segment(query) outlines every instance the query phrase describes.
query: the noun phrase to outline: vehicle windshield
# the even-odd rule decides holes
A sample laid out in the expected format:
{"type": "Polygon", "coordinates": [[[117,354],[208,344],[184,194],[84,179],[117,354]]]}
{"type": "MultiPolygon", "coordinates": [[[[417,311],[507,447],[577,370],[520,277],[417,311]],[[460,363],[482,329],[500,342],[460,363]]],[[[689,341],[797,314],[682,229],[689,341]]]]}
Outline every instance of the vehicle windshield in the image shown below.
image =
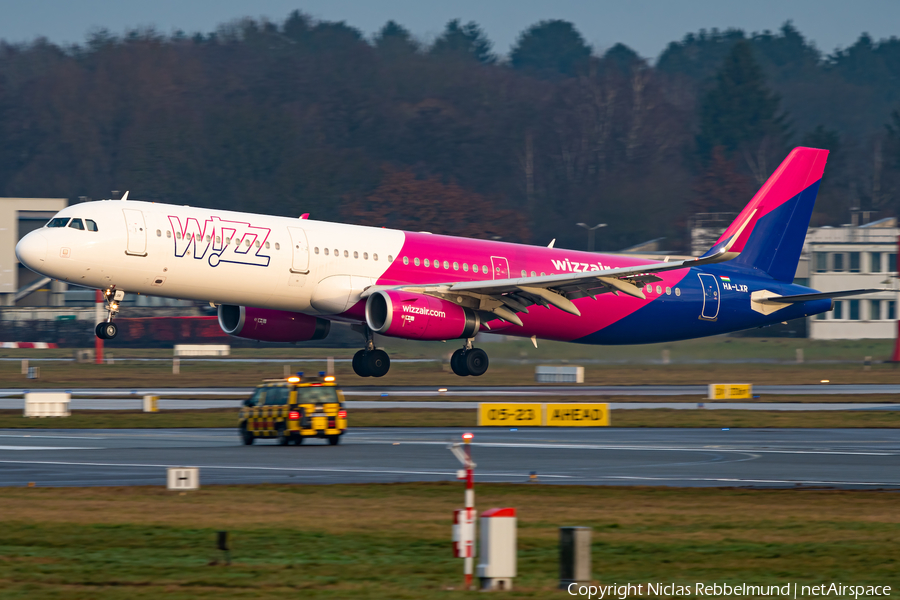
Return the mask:
{"type": "Polygon", "coordinates": [[[70,219],[69,217],[55,217],[47,223],[46,227],[51,228],[58,228],[65,227],[68,223],[70,219]]]}
{"type": "Polygon", "coordinates": [[[262,401],[265,395],[265,390],[262,388],[257,388],[251,396],[245,401],[245,405],[250,407],[259,405],[262,401]]]}
{"type": "Polygon", "coordinates": [[[339,402],[336,391],[336,388],[332,386],[326,387],[301,387],[297,389],[297,401],[301,404],[318,404],[339,402]]]}
{"type": "Polygon", "coordinates": [[[70,222],[69,227],[74,229],[83,230],[84,228],[82,220],[79,218],[75,218],[70,222]]]}

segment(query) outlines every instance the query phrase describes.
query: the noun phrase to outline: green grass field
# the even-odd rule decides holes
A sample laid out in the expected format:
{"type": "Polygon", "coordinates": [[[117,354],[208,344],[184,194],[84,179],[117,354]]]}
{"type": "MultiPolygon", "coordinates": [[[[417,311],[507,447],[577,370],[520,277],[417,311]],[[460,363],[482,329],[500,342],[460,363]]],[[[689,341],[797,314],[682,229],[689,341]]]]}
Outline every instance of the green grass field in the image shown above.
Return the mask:
{"type": "MultiPolygon", "coordinates": [[[[613,427],[633,428],[637,427],[734,428],[900,428],[900,411],[765,411],[644,409],[640,410],[612,410],[611,422],[613,427]]],[[[237,427],[237,411],[230,409],[208,409],[204,410],[172,410],[155,413],[121,410],[112,411],[90,410],[75,412],[68,418],[24,418],[20,410],[0,410],[0,429],[20,428],[41,429],[195,428],[211,427],[220,428],[237,427]]],[[[471,409],[362,409],[349,411],[349,427],[475,427],[477,423],[476,411],[471,409]]]]}
{"type": "MultiPolygon", "coordinates": [[[[0,488],[0,507],[4,521],[0,541],[0,587],[4,599],[260,598],[361,599],[417,599],[474,597],[461,591],[462,561],[451,557],[450,524],[452,510],[462,503],[461,483],[428,484],[210,487],[181,495],[158,488],[0,488]],[[232,533],[231,565],[226,566],[214,543],[219,529],[232,533]]],[[[900,545],[895,493],[802,490],[758,491],[746,490],[479,484],[475,495],[478,511],[502,505],[518,509],[518,576],[513,593],[502,593],[504,598],[571,598],[557,588],[558,527],[566,524],[592,527],[595,582],[745,583],[766,585],[840,583],[900,586],[900,545]]]]}
{"type": "MultiPolygon", "coordinates": [[[[802,349],[806,360],[829,360],[862,362],[865,356],[872,356],[875,361],[886,360],[891,356],[894,340],[813,340],[802,338],[768,338],[717,336],[715,337],[658,344],[611,346],[593,346],[540,340],[536,349],[528,339],[508,339],[481,344],[493,359],[519,359],[555,361],[564,360],[602,360],[619,362],[649,360],[659,360],[663,350],[668,350],[673,362],[693,360],[773,360],[794,362],[796,349],[802,349]]],[[[356,348],[317,348],[301,344],[296,346],[285,345],[279,348],[232,348],[231,356],[235,358],[323,358],[327,356],[350,359],[356,348]]],[[[380,343],[394,358],[420,358],[441,359],[460,346],[458,342],[420,342],[378,337],[380,343]]],[[[115,342],[106,342],[106,352],[120,358],[135,357],[172,358],[172,350],[163,348],[153,349],[115,348],[115,342]]],[[[0,358],[54,357],[68,359],[74,355],[72,349],[32,350],[0,349],[0,358]]]]}
{"type": "MultiPolygon", "coordinates": [[[[29,380],[22,374],[19,362],[0,361],[0,388],[17,388],[170,387],[249,387],[258,384],[263,378],[283,378],[285,364],[293,371],[301,370],[312,374],[325,369],[325,362],[298,364],[286,359],[284,363],[199,362],[181,361],[180,374],[174,375],[170,362],[117,362],[111,365],[80,364],[69,361],[35,363],[41,368],[39,379],[29,380]]],[[[900,368],[886,364],[874,364],[866,371],[861,363],[789,364],[728,363],[679,365],[623,364],[585,364],[585,383],[601,385],[744,383],[763,384],[819,384],[824,378],[833,383],[900,383],[900,368]]],[[[439,387],[466,385],[534,385],[534,364],[494,363],[485,375],[476,379],[457,377],[438,362],[395,363],[386,377],[377,379],[357,377],[348,363],[337,363],[335,373],[341,386],[374,385],[425,385],[439,387]]]]}
{"type": "MultiPolygon", "coordinates": [[[[891,356],[893,340],[824,341],[782,338],[744,338],[720,336],[715,338],[639,346],[593,346],[541,341],[536,350],[527,339],[482,344],[494,362],[478,383],[486,385],[533,383],[535,363],[585,362],[585,383],[614,385],[743,382],[758,384],[819,383],[823,378],[835,383],[892,383],[900,381],[900,368],[882,362],[891,356]],[[668,351],[673,364],[654,364],[647,361],[660,361],[663,349],[668,351]],[[805,364],[795,364],[796,349],[804,350],[805,364]],[[864,370],[863,362],[866,356],[872,356],[871,370],[864,370]],[[741,363],[745,361],[775,361],[741,363]],[[689,361],[718,361],[708,363],[689,361]]],[[[56,358],[60,361],[30,363],[41,368],[41,379],[27,380],[18,361],[0,361],[0,388],[93,387],[177,387],[250,386],[267,377],[283,377],[284,367],[314,373],[325,369],[327,356],[349,360],[356,349],[319,349],[300,346],[279,348],[234,348],[231,357],[279,359],[279,363],[200,362],[182,359],[180,375],[173,375],[171,362],[128,362],[127,358],[172,358],[172,349],[107,349],[115,358],[115,364],[74,364],[70,349],[38,350],[0,350],[0,357],[35,358],[56,358]],[[291,362],[300,359],[318,359],[307,363],[291,362]]],[[[387,376],[376,381],[388,385],[430,385],[441,386],[471,384],[475,380],[461,379],[450,372],[448,365],[441,363],[459,344],[451,343],[385,340],[385,347],[393,358],[427,359],[433,362],[394,364],[387,376]]],[[[336,373],[343,386],[372,385],[375,380],[356,377],[348,363],[336,363],[336,373]]]]}

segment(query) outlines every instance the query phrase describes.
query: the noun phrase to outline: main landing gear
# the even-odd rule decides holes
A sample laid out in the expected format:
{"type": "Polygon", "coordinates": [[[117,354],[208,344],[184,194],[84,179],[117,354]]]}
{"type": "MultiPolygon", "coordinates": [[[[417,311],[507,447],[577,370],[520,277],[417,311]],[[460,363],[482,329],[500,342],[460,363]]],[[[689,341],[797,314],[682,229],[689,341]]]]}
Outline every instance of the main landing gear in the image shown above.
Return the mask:
{"type": "Polygon", "coordinates": [[[382,377],[387,374],[390,368],[390,359],[388,355],[385,351],[375,348],[372,331],[366,328],[366,348],[357,352],[354,356],[352,362],[353,369],[356,374],[362,377],[382,377]]]}
{"type": "Polygon", "coordinates": [[[472,340],[467,340],[464,347],[455,351],[451,356],[450,364],[453,372],[460,376],[481,376],[487,371],[489,364],[489,360],[487,354],[484,350],[477,348],[472,348],[472,340]]]}
{"type": "Polygon", "coordinates": [[[108,314],[106,321],[98,323],[95,329],[96,336],[101,339],[110,339],[115,338],[118,332],[118,328],[113,322],[114,316],[118,313],[119,307],[119,303],[125,297],[125,292],[121,290],[116,290],[113,286],[105,290],[104,294],[104,298],[107,304],[108,314]]]}

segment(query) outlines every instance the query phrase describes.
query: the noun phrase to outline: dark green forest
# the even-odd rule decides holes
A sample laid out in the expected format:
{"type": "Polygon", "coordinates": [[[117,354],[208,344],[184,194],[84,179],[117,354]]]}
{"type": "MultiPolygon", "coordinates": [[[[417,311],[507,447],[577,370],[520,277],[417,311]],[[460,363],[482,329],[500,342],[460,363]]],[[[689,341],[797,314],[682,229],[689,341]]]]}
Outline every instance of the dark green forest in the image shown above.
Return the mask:
{"type": "Polygon", "coordinates": [[[313,218],[542,244],[556,237],[560,246],[585,248],[586,234],[576,223],[608,223],[597,235],[597,248],[611,251],[665,235],[667,249],[684,250],[688,217],[697,212],[738,211],[794,145],[811,145],[832,150],[813,220],[815,225],[846,223],[851,207],[877,211],[876,217],[895,216],[900,204],[900,39],[873,40],[863,33],[853,45],[826,55],[789,22],[777,32],[699,31],[671,43],[653,64],[620,43],[602,52],[588,46],[573,23],[545,20],[523,31],[508,57],[497,54],[478,24],[453,21],[429,44],[417,39],[399,23],[389,22],[371,39],[342,23],[318,21],[296,11],[281,22],[240,19],[209,33],[163,35],[153,30],[91,33],[82,45],[59,46],[42,39],[23,44],[0,43],[0,195],[107,199],[113,190],[130,190],[130,198],[295,216],[309,211],[313,218]]]}

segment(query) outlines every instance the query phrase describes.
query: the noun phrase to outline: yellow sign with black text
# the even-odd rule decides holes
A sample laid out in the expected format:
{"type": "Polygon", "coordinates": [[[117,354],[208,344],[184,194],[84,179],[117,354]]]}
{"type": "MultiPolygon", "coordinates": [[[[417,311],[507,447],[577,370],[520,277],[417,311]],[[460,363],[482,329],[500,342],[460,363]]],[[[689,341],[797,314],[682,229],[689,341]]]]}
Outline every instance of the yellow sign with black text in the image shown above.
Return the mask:
{"type": "Polygon", "coordinates": [[[752,399],[753,395],[752,390],[752,384],[709,384],[708,389],[708,399],[713,400],[740,399],[752,399]]]}
{"type": "Polygon", "coordinates": [[[478,426],[541,426],[543,419],[543,405],[538,403],[480,403],[478,411],[478,426]]]}
{"type": "Polygon", "coordinates": [[[563,426],[567,427],[580,426],[610,426],[610,418],[608,404],[602,403],[569,403],[563,404],[553,403],[546,405],[546,426],[563,426]]]}

